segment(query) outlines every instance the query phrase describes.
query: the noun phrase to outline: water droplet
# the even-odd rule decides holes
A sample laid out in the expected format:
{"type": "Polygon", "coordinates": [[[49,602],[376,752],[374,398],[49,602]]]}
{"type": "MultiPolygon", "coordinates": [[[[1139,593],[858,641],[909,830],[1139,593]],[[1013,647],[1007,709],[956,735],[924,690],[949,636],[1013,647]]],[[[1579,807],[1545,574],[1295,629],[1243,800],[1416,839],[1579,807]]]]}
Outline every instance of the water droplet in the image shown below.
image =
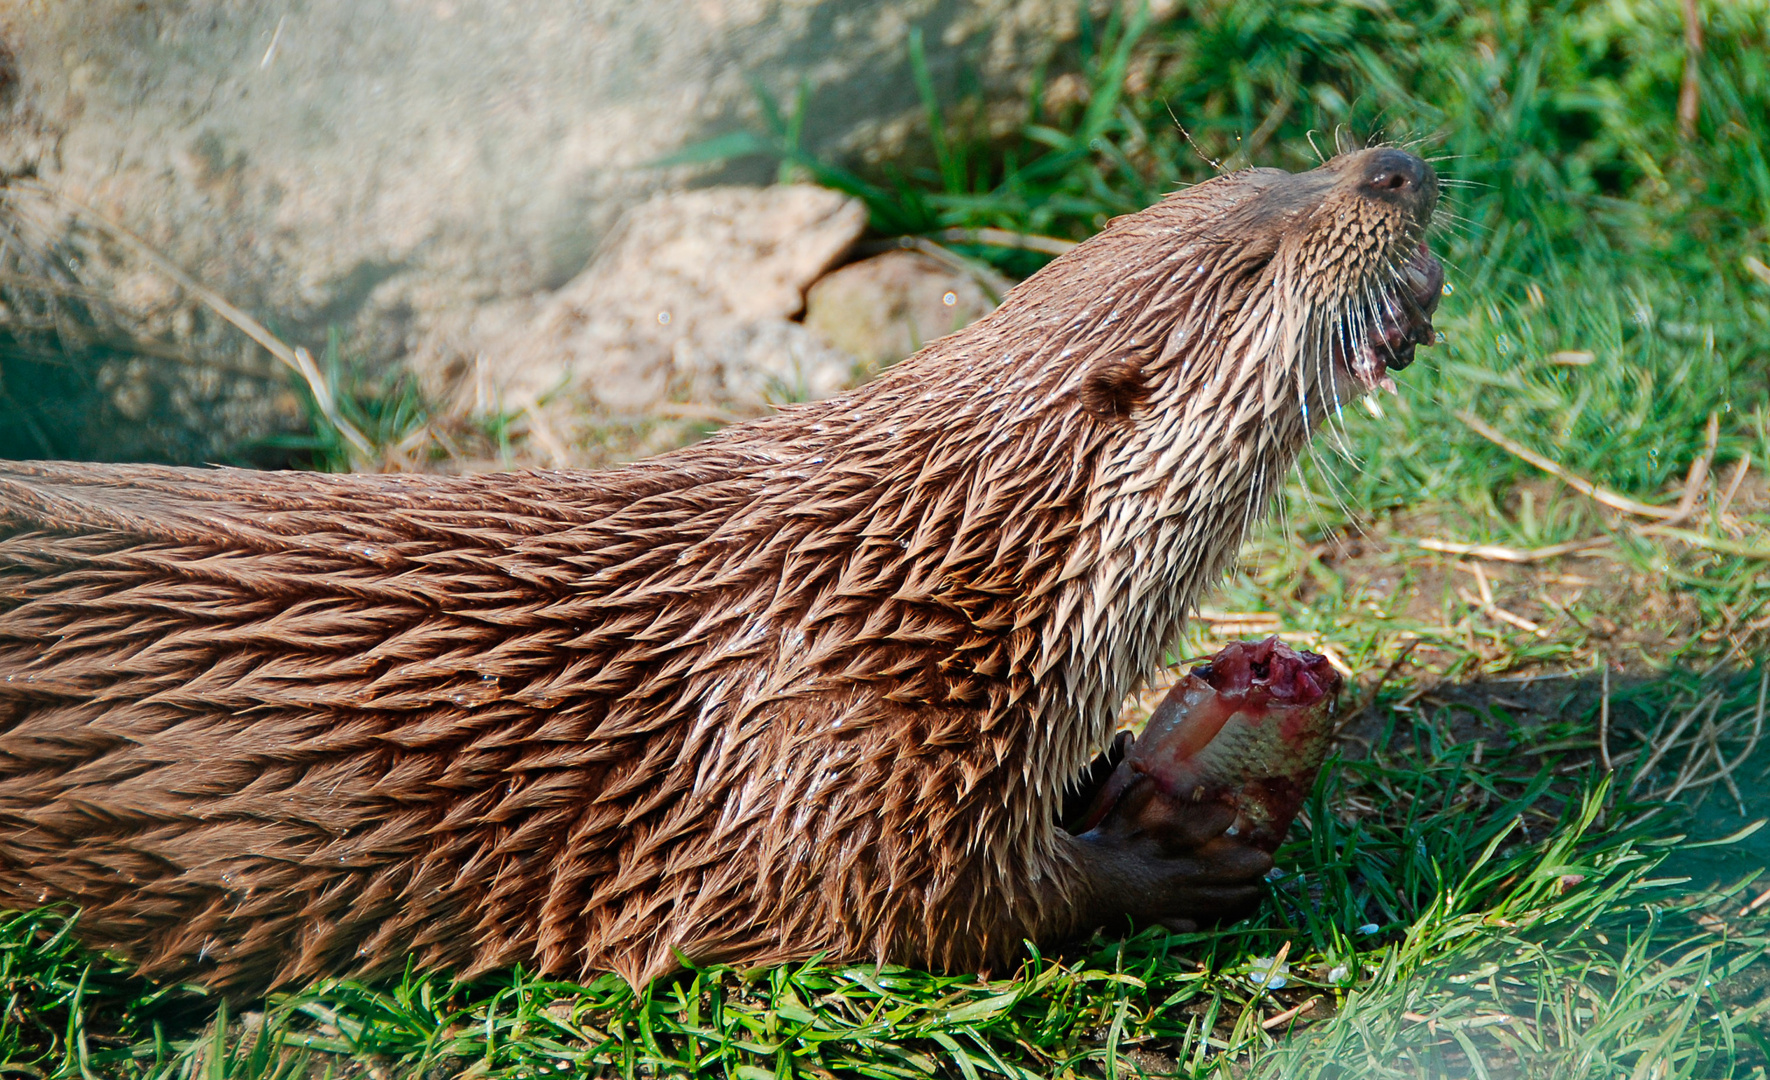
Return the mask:
{"type": "Polygon", "coordinates": [[[1250,973],[1249,980],[1254,986],[1269,989],[1281,989],[1288,984],[1289,965],[1282,963],[1274,966],[1274,957],[1252,959],[1251,966],[1255,969],[1250,973]]]}
{"type": "Polygon", "coordinates": [[[1374,923],[1367,923],[1357,927],[1355,933],[1362,935],[1366,935],[1375,934],[1379,929],[1378,925],[1374,923]]]}
{"type": "Polygon", "coordinates": [[[663,326],[668,326],[671,322],[671,313],[668,311],[660,311],[657,316],[658,323],[663,326]]]}
{"type": "Polygon", "coordinates": [[[1454,284],[1449,281],[1445,281],[1441,289],[1441,295],[1447,297],[1451,296],[1455,290],[1454,284]]]}
{"type": "Polygon", "coordinates": [[[1435,334],[1435,344],[1444,344],[1447,340],[1447,335],[1442,331],[1437,331],[1435,334]]]}
{"type": "Polygon", "coordinates": [[[957,300],[956,293],[949,291],[943,294],[942,300],[943,304],[950,307],[955,305],[957,300]]]}

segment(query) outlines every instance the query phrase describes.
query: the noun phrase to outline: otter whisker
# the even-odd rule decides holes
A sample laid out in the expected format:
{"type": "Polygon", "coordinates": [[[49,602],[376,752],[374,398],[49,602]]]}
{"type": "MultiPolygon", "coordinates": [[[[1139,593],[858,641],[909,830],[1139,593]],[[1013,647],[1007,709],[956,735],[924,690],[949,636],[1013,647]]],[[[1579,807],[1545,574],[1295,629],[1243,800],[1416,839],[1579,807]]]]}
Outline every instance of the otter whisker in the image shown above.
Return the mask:
{"type": "MultiPolygon", "coordinates": [[[[1339,388],[1338,365],[1328,364],[1327,371],[1333,407],[1328,426],[1331,435],[1330,444],[1349,462],[1352,458],[1343,410],[1344,399],[1339,388]]],[[[1346,321],[1341,325],[1346,326],[1345,339],[1348,368],[1359,360],[1359,352],[1368,338],[1370,325],[1366,320],[1362,305],[1355,300],[1348,304],[1346,321]]]]}
{"type": "Polygon", "coordinates": [[[1472,237],[1486,227],[1480,221],[1457,214],[1448,212],[1443,215],[1443,220],[1436,220],[1429,231],[1433,235],[1453,235],[1468,238],[1472,237]]]}
{"type": "Polygon", "coordinates": [[[1325,164],[1328,159],[1315,144],[1315,129],[1306,130],[1305,136],[1313,152],[1315,153],[1318,163],[1325,164]]]}
{"type": "MultiPolygon", "coordinates": [[[[1356,521],[1348,501],[1351,495],[1350,486],[1341,481],[1328,461],[1323,458],[1312,440],[1306,452],[1327,486],[1327,494],[1333,501],[1342,521],[1356,521]]],[[[1315,526],[1324,536],[1332,532],[1329,523],[1323,518],[1319,507],[1311,500],[1310,507],[1315,526]]],[[[1304,483],[1305,491],[1314,492],[1304,483]]]]}

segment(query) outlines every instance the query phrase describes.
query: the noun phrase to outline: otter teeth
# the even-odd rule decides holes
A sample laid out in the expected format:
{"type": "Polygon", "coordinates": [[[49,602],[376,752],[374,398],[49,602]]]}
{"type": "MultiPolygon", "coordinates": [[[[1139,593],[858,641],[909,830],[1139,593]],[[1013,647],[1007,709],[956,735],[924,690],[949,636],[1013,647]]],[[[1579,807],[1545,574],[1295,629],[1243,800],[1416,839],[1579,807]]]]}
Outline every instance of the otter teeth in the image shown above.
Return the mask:
{"type": "Polygon", "coordinates": [[[1412,258],[1405,264],[1404,270],[1410,290],[1416,297],[1429,295],[1437,287],[1432,283],[1431,278],[1427,270],[1427,265],[1417,258],[1412,258]]]}
{"type": "Polygon", "coordinates": [[[1379,352],[1383,339],[1378,338],[1376,342],[1368,342],[1359,350],[1353,363],[1349,365],[1351,372],[1355,379],[1369,388],[1378,388],[1388,381],[1392,386],[1392,381],[1387,374],[1385,361],[1379,352]]]}
{"type": "MultiPolygon", "coordinates": [[[[1385,413],[1378,399],[1367,395],[1358,399],[1365,409],[1375,418],[1379,420],[1385,419],[1385,413]]],[[[1376,388],[1383,390],[1399,399],[1399,393],[1397,385],[1394,380],[1385,373],[1375,381],[1376,388]]]]}

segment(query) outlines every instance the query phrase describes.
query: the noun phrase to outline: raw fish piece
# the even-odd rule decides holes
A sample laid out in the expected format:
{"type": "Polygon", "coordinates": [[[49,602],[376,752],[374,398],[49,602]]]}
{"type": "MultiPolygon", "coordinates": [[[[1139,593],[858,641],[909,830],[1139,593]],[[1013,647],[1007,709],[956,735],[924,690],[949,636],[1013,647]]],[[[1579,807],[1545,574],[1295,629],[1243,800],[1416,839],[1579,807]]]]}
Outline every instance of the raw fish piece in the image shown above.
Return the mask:
{"type": "Polygon", "coordinates": [[[1129,812],[1140,818],[1184,818],[1188,804],[1228,804],[1237,814],[1225,835],[1272,853],[1278,847],[1311,787],[1325,755],[1332,726],[1331,710],[1342,680],[1323,655],[1294,650],[1273,636],[1262,641],[1229,643],[1207,663],[1194,668],[1171,690],[1098,793],[1079,831],[1095,828],[1111,814],[1138,781],[1155,785],[1156,792],[1129,812]]]}

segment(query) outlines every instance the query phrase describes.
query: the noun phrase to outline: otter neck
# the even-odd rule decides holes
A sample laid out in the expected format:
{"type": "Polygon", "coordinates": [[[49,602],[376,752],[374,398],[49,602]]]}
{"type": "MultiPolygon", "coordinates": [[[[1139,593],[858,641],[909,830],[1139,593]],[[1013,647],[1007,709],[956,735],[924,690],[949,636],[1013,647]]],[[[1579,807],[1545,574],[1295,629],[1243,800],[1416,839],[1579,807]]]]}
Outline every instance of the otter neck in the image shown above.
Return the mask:
{"type": "MultiPolygon", "coordinates": [[[[963,610],[973,625],[998,625],[1036,640],[1024,651],[1010,639],[1007,670],[943,662],[951,670],[973,669],[1001,679],[1019,706],[1000,718],[1020,729],[1005,735],[1020,748],[1008,758],[1025,770],[1018,783],[1035,803],[1028,820],[1049,820],[1065,787],[1110,735],[1123,699],[1158,667],[1200,594],[1219,578],[1305,441],[1298,403],[1272,390],[1285,351],[1279,338],[1266,348],[1233,342],[1207,343],[1207,356],[1169,347],[1150,368],[1151,398],[1123,420],[1102,420],[1083,405],[1088,362],[1051,364],[1001,349],[980,332],[973,355],[925,355],[906,362],[858,396],[799,412],[800,450],[819,473],[865,471],[879,492],[903,500],[866,506],[852,528],[864,535],[889,537],[902,554],[892,598],[963,610]]],[[[1056,343],[1041,352],[1072,353],[1056,343]]],[[[1166,334],[1143,335],[1163,346],[1166,334]]]]}
{"type": "MultiPolygon", "coordinates": [[[[1062,788],[1111,737],[1123,700],[1160,667],[1202,594],[1222,578],[1248,532],[1268,508],[1274,490],[1294,462],[1305,438],[1301,421],[1244,409],[1230,413],[1204,406],[1189,409],[1128,434],[1103,456],[1091,494],[1086,526],[1076,540],[1065,575],[1069,580],[1054,609],[1046,654],[1041,659],[1040,728],[1053,733],[1048,758],[1038,764],[1045,778],[1028,777],[1037,786],[1062,788]]],[[[1214,395],[1201,392],[1192,399],[1208,403],[1214,395]]]]}

